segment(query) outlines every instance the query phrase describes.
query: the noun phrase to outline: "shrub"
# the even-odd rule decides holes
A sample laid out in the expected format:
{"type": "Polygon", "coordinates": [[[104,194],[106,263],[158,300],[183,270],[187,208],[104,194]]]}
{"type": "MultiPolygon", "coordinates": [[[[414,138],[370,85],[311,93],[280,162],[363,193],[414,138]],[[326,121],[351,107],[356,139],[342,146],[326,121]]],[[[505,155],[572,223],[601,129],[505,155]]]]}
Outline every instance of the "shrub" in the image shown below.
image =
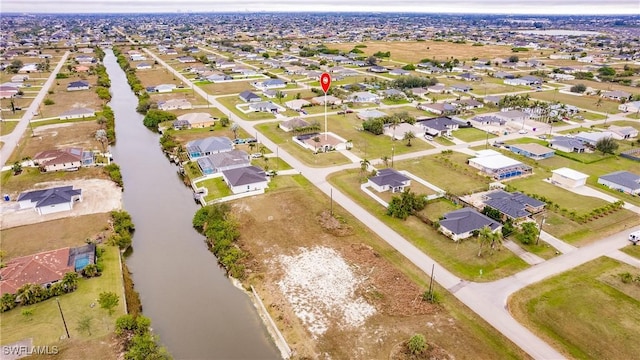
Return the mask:
{"type": "Polygon", "coordinates": [[[53,99],[48,98],[47,97],[44,101],[44,105],[52,105],[56,103],[52,100],[53,99]]]}
{"type": "Polygon", "coordinates": [[[407,347],[411,354],[417,355],[422,353],[427,349],[427,345],[425,337],[421,334],[414,334],[409,340],[407,344],[407,347]]]}

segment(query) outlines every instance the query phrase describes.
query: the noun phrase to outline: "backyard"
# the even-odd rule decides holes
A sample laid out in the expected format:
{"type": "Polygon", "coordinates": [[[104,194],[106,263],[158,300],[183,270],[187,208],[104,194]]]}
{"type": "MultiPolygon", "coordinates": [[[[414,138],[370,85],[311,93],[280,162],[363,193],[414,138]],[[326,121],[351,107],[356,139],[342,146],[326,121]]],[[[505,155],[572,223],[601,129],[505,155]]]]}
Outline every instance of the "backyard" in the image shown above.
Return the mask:
{"type": "Polygon", "coordinates": [[[509,300],[509,309],[518,320],[570,358],[627,359],[635,358],[640,352],[640,343],[634,340],[640,330],[640,287],[635,283],[622,283],[620,274],[625,273],[638,274],[638,269],[608,258],[599,258],[562,274],[530,286],[514,294],[509,300]]]}

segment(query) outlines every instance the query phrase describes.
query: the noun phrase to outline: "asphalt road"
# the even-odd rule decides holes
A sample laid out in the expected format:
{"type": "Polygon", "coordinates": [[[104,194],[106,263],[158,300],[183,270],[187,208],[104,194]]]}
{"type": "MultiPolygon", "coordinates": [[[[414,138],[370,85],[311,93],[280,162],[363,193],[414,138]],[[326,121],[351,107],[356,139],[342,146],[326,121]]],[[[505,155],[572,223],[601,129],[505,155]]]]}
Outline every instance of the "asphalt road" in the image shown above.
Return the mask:
{"type": "MultiPolygon", "coordinates": [[[[507,299],[513,293],[529,285],[565,271],[598,257],[610,255],[620,257],[616,250],[626,245],[626,237],[629,231],[619,233],[592,244],[531,267],[515,275],[489,283],[477,283],[465,281],[454,275],[363,208],[326,181],[326,177],[331,173],[349,168],[360,168],[359,162],[328,168],[314,168],[306,165],[285,151],[278,150],[279,156],[304,176],[328,196],[332,196],[333,200],[357,218],[429,276],[434,265],[434,278],[440,285],[448,289],[462,302],[535,359],[562,359],[564,356],[514,319],[507,310],[507,299]]],[[[189,80],[152,53],[144,49],[148,54],[175,74],[178,78],[219,109],[226,109],[222,104],[199,87],[194,87],[189,80]]],[[[241,119],[232,112],[225,111],[229,118],[250,134],[259,134],[254,127],[259,122],[252,122],[241,119]]],[[[401,160],[439,153],[444,148],[438,148],[400,155],[394,159],[401,160]]],[[[471,143],[452,146],[446,148],[459,149],[486,144],[485,139],[471,143]]],[[[279,147],[265,136],[260,136],[259,141],[272,151],[279,147]]],[[[496,139],[504,140],[515,139],[523,135],[513,133],[496,139]]],[[[580,124],[555,128],[557,131],[580,127],[580,124]]],[[[608,121],[616,120],[619,116],[611,116],[608,121]]],[[[605,122],[603,120],[590,123],[595,124],[605,122]]]]}
{"type": "Polygon", "coordinates": [[[38,113],[39,106],[43,100],[52,84],[55,80],[57,74],[65,63],[70,53],[67,50],[39,92],[25,112],[15,129],[11,133],[1,137],[0,140],[5,143],[0,150],[0,168],[4,167],[8,158],[9,158],[17,146],[26,129],[34,115],[38,113]]]}

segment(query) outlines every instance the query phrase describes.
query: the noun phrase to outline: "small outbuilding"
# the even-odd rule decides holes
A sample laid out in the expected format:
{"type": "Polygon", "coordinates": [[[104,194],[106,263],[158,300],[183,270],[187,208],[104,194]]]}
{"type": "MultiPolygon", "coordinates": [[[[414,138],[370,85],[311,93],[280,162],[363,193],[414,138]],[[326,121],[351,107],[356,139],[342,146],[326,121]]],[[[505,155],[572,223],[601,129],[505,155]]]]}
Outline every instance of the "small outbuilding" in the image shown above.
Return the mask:
{"type": "Polygon", "coordinates": [[[588,175],[579,172],[572,169],[566,168],[560,168],[552,171],[552,176],[550,179],[552,183],[560,185],[569,188],[576,188],[585,185],[588,175]]]}

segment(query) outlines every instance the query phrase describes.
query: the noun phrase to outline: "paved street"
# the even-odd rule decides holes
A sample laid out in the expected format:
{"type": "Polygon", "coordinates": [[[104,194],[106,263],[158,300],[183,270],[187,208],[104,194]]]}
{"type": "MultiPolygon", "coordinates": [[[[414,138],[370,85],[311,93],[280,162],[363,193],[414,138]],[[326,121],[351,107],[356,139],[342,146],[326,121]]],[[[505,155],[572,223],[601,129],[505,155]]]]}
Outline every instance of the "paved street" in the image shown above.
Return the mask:
{"type": "Polygon", "coordinates": [[[4,142],[4,144],[0,149],[0,168],[4,167],[8,158],[9,158],[17,146],[27,127],[35,114],[38,113],[38,108],[43,100],[56,77],[57,74],[65,63],[69,54],[67,50],[39,92],[25,112],[15,129],[10,134],[0,137],[0,141],[4,142]]]}

